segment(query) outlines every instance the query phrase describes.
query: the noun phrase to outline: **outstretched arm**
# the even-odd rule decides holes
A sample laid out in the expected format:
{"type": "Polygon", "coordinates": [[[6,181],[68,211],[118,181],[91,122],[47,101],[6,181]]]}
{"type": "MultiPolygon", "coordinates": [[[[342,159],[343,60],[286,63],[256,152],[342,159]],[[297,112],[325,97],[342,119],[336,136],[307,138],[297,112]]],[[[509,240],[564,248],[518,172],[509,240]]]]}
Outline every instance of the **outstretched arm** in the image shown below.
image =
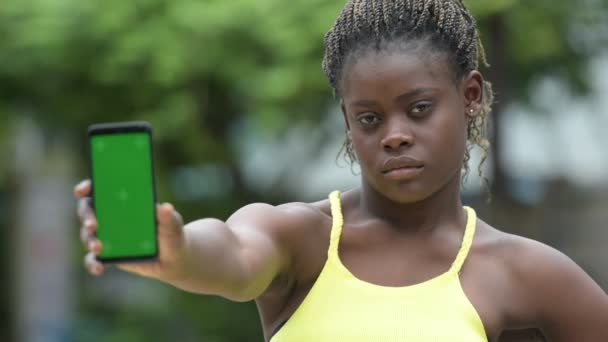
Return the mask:
{"type": "Polygon", "coordinates": [[[219,295],[237,301],[246,301],[255,299],[265,291],[273,280],[281,273],[288,271],[292,256],[282,239],[281,230],[288,229],[289,223],[296,224],[299,219],[288,206],[276,207],[265,204],[252,204],[242,208],[236,212],[225,222],[215,219],[201,219],[188,224],[184,228],[186,247],[186,255],[178,276],[170,282],[180,288],[194,292],[219,295]]]}
{"type": "MultiPolygon", "coordinates": [[[[236,301],[246,301],[255,299],[262,294],[279,274],[286,272],[291,264],[292,254],[286,244],[284,236],[287,230],[306,223],[311,217],[311,212],[296,204],[277,207],[265,204],[252,204],[242,208],[236,212],[225,222],[215,219],[203,219],[192,222],[184,226],[180,215],[169,203],[157,206],[159,253],[158,261],[150,263],[128,263],[117,265],[120,269],[143,276],[157,279],[188,291],[199,293],[217,295],[236,301]]],[[[97,225],[95,215],[89,205],[90,181],[84,181],[75,188],[75,197],[80,198],[79,213],[82,223],[81,238],[89,252],[85,258],[86,267],[93,274],[102,274],[105,266],[98,262],[95,257],[104,247],[94,236],[97,225]]]]}

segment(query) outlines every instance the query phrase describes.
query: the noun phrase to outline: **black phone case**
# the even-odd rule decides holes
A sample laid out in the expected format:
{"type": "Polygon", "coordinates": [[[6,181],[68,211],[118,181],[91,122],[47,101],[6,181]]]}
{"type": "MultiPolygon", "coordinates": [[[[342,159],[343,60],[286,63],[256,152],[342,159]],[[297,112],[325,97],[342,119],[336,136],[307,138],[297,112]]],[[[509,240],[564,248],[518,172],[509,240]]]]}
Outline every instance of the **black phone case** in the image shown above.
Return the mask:
{"type": "MultiPolygon", "coordinates": [[[[123,122],[101,123],[90,125],[88,129],[89,161],[89,171],[91,182],[91,207],[95,212],[94,191],[95,182],[93,178],[92,152],[91,137],[95,135],[100,135],[124,133],[135,132],[143,132],[148,133],[152,142],[152,128],[149,123],[141,121],[135,122],[123,122]]],[[[152,255],[124,257],[104,258],[97,257],[97,260],[105,264],[114,263],[153,261],[157,260],[159,251],[158,236],[158,222],[156,214],[157,193],[156,192],[153,149],[153,145],[151,142],[150,147],[150,158],[151,162],[153,203],[151,204],[154,215],[156,253],[152,255]]]]}

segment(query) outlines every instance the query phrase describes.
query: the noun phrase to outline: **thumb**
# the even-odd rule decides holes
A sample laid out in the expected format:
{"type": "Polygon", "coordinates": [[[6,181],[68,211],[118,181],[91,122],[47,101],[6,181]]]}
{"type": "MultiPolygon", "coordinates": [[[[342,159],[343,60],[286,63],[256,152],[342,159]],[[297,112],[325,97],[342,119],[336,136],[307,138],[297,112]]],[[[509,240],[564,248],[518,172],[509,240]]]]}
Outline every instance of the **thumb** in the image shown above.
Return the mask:
{"type": "Polygon", "coordinates": [[[183,221],[181,216],[174,208],[170,203],[164,203],[157,206],[157,217],[159,229],[159,234],[166,234],[170,235],[175,234],[182,234],[183,221]]]}

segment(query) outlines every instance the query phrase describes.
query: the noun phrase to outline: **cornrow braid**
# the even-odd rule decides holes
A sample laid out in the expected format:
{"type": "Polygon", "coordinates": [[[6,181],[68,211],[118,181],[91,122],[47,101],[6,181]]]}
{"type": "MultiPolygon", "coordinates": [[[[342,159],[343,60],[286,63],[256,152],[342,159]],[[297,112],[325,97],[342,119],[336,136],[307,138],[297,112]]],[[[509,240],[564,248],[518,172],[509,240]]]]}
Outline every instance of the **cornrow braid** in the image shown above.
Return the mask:
{"type": "MultiPolygon", "coordinates": [[[[335,94],[339,97],[341,74],[345,65],[357,52],[372,48],[378,50],[390,43],[400,43],[417,40],[429,42],[431,47],[447,53],[451,69],[456,79],[461,78],[479,67],[480,63],[488,68],[485,51],[478,31],[476,21],[467,8],[462,0],[348,0],[333,26],[324,37],[325,52],[322,67],[335,94]]],[[[467,125],[467,144],[464,157],[462,182],[465,182],[469,172],[470,151],[476,145],[482,150],[482,158],[477,169],[478,173],[487,185],[487,180],[483,175],[482,168],[489,151],[490,144],[486,136],[486,125],[493,100],[493,94],[490,82],[484,82],[482,107],[479,113],[474,116],[470,116],[467,125]]],[[[351,164],[357,161],[351,142],[347,139],[340,151],[351,164]]]]}

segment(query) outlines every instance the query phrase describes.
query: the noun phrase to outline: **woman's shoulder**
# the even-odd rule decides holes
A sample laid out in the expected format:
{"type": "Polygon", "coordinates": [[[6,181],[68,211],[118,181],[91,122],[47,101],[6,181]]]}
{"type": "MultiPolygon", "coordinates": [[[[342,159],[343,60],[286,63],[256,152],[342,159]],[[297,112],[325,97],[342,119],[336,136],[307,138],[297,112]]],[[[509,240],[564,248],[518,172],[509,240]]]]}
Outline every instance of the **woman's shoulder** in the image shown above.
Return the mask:
{"type": "MultiPolygon", "coordinates": [[[[478,225],[478,233],[476,237],[477,248],[483,253],[498,259],[502,261],[504,267],[511,272],[513,276],[527,278],[532,278],[548,274],[541,274],[544,272],[556,272],[565,271],[572,267],[573,261],[563,253],[552,246],[536,240],[522,236],[508,233],[492,226],[484,221],[480,219],[478,225]]],[[[526,279],[519,279],[523,281],[526,279]]]]}
{"type": "Polygon", "coordinates": [[[507,326],[535,326],[546,324],[549,318],[555,319],[555,312],[563,312],[580,307],[580,303],[571,302],[565,297],[592,297],[602,299],[602,291],[596,283],[586,274],[584,270],[565,254],[553,247],[539,241],[499,230],[480,220],[478,224],[478,233],[473,250],[481,264],[486,263],[484,268],[488,273],[484,279],[489,283],[493,282],[496,288],[503,298],[505,322],[507,326]]]}
{"type": "Polygon", "coordinates": [[[558,273],[570,270],[573,266],[574,262],[567,256],[555,248],[544,243],[533,239],[505,232],[500,229],[494,227],[479,218],[477,232],[473,246],[476,251],[486,257],[499,261],[502,269],[509,272],[510,276],[515,278],[523,284],[525,284],[537,278],[546,279],[554,273],[558,273]]]}
{"type": "Polygon", "coordinates": [[[296,229],[310,231],[310,229],[331,227],[332,216],[330,202],[328,198],[312,202],[292,202],[286,203],[276,206],[276,209],[282,213],[289,221],[297,225],[296,229]]]}
{"type": "Polygon", "coordinates": [[[300,215],[304,218],[315,219],[322,219],[331,218],[331,208],[329,199],[325,198],[317,201],[311,202],[291,202],[282,204],[277,206],[277,208],[286,212],[296,215],[300,215]]]}
{"type": "Polygon", "coordinates": [[[251,203],[241,208],[232,214],[226,221],[230,226],[250,229],[255,231],[262,232],[280,240],[288,240],[297,239],[306,234],[319,235],[313,233],[316,231],[320,233],[331,227],[331,211],[328,199],[322,199],[315,202],[290,202],[277,205],[265,203],[251,203]]]}

